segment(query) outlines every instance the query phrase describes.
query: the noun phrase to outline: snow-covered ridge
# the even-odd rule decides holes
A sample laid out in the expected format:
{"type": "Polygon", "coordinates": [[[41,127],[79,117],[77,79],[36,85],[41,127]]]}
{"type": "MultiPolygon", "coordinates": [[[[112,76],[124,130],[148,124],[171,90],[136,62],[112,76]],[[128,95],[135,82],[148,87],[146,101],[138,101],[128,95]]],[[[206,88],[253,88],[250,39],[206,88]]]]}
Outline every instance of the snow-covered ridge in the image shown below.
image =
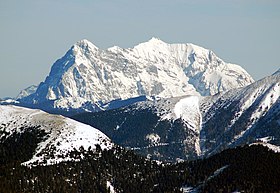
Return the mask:
{"type": "Polygon", "coordinates": [[[280,146],[279,141],[280,137],[278,132],[280,128],[280,73],[276,73],[242,88],[232,90],[212,96],[203,97],[193,96],[184,96],[172,98],[146,101],[135,104],[135,108],[140,109],[150,109],[163,120],[169,120],[172,122],[179,118],[183,121],[187,128],[197,134],[198,138],[194,137],[188,141],[195,145],[195,149],[198,155],[206,155],[216,153],[226,148],[257,142],[262,137],[271,136],[271,143],[280,146]]]}
{"type": "Polygon", "coordinates": [[[138,45],[133,48],[125,49],[115,46],[106,50],[100,49],[87,40],[82,40],[78,42],[60,59],[56,61],[53,65],[50,73],[46,80],[40,84],[36,92],[27,97],[23,98],[21,101],[28,104],[43,104],[49,101],[53,101],[54,108],[61,108],[65,109],[82,107],[88,102],[93,103],[99,108],[105,103],[118,99],[126,100],[133,97],[144,96],[156,96],[164,98],[174,97],[188,95],[211,95],[231,89],[244,86],[253,82],[251,76],[243,69],[237,65],[226,63],[215,55],[212,51],[206,49],[192,44],[169,44],[153,37],[150,41],[138,45]]]}
{"type": "Polygon", "coordinates": [[[0,138],[1,139],[4,137],[6,139],[14,133],[21,133],[25,131],[21,128],[30,127],[34,127],[39,126],[38,130],[39,129],[45,131],[47,134],[47,138],[39,144],[34,155],[32,159],[23,164],[32,165],[37,163],[42,164],[54,164],[63,161],[72,160],[65,155],[75,149],[78,150],[82,146],[86,151],[90,146],[92,150],[95,150],[96,144],[100,145],[102,149],[107,148],[111,148],[113,145],[108,137],[100,131],[88,125],[83,124],[68,118],[62,116],[49,114],[39,110],[33,110],[25,108],[13,106],[6,106],[0,105],[0,125],[2,125],[1,129],[3,129],[9,134],[3,134],[0,138]],[[45,158],[47,162],[42,162],[45,158]],[[46,154],[42,152],[48,152],[46,154]],[[48,155],[52,153],[52,156],[48,155]]]}
{"type": "MultiPolygon", "coordinates": [[[[185,126],[186,137],[183,143],[190,146],[194,149],[194,153],[198,156],[201,155],[200,142],[199,136],[200,134],[202,120],[202,116],[199,109],[200,103],[200,97],[196,96],[188,96],[190,95],[185,96],[177,97],[165,99],[160,98],[160,99],[138,102],[129,108],[140,110],[151,110],[160,117],[160,121],[168,121],[173,122],[176,120],[181,119],[181,120],[185,126]]],[[[150,141],[151,144],[155,144],[159,143],[160,139],[154,132],[150,134],[145,137],[150,141]]]]}
{"type": "Polygon", "coordinates": [[[17,100],[23,98],[32,94],[35,93],[38,87],[37,85],[32,85],[28,87],[20,92],[16,98],[17,100]]]}
{"type": "Polygon", "coordinates": [[[257,106],[250,113],[250,117],[252,121],[249,125],[252,125],[270,109],[276,102],[279,98],[280,94],[280,73],[275,73],[272,75],[264,78],[246,87],[236,90],[231,90],[223,94],[222,94],[205,99],[207,100],[202,101],[202,105],[208,102],[209,104],[202,108],[202,112],[206,112],[204,121],[207,122],[212,116],[211,114],[215,113],[215,109],[223,107],[226,108],[234,102],[238,102],[239,103],[235,106],[236,114],[228,127],[231,127],[241,116],[245,111],[254,106],[257,106]],[[205,108],[211,106],[212,104],[212,109],[208,109],[208,112],[205,108]]]}
{"type": "Polygon", "coordinates": [[[214,96],[201,98],[200,107],[203,119],[201,139],[206,143],[201,145],[205,151],[211,151],[216,148],[218,148],[214,151],[223,146],[220,144],[225,144],[230,147],[234,147],[243,144],[256,142],[260,138],[270,135],[274,137],[273,143],[279,145],[278,139],[280,138],[278,131],[280,128],[279,120],[280,92],[280,73],[274,73],[273,75],[266,77],[243,88],[231,90],[225,93],[214,96]]]}
{"type": "Polygon", "coordinates": [[[258,143],[254,143],[250,145],[261,145],[266,147],[276,153],[280,153],[280,146],[277,146],[269,143],[263,142],[256,142],[258,143]]]}

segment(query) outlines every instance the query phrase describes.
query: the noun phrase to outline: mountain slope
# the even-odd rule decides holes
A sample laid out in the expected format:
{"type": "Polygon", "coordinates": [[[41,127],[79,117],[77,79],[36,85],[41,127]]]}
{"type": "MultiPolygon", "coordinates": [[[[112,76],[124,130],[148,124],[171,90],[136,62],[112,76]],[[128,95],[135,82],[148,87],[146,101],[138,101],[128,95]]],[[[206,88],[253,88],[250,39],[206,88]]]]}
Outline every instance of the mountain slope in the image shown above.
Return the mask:
{"type": "Polygon", "coordinates": [[[204,98],[201,103],[201,109],[203,116],[203,128],[201,132],[201,141],[206,141],[202,145],[205,152],[214,153],[222,150],[227,147],[231,147],[253,142],[265,137],[271,138],[270,142],[279,145],[280,133],[280,119],[279,112],[280,98],[279,100],[280,92],[280,74],[279,72],[258,81],[246,87],[236,90],[232,90],[219,95],[204,98]]]}
{"type": "Polygon", "coordinates": [[[148,160],[130,151],[115,147],[108,150],[100,150],[99,154],[94,154],[91,152],[76,153],[84,156],[84,159],[74,162],[69,161],[53,165],[30,167],[23,166],[14,160],[6,164],[0,166],[0,188],[1,192],[87,192],[100,193],[125,192],[130,193],[137,192],[141,193],[154,192],[224,192],[279,192],[280,188],[280,183],[279,179],[280,171],[280,154],[271,151],[266,147],[258,145],[246,146],[227,150],[206,159],[173,164],[164,164],[148,160]]]}
{"type": "Polygon", "coordinates": [[[78,42],[60,59],[55,62],[48,77],[39,86],[36,92],[27,97],[21,99],[21,102],[27,104],[39,107],[50,106],[47,108],[68,109],[75,109],[82,108],[88,111],[97,111],[105,108],[103,104],[118,99],[125,100],[133,97],[144,96],[156,96],[165,98],[186,95],[211,95],[231,89],[244,86],[253,82],[253,80],[247,72],[239,66],[232,64],[226,63],[219,58],[211,51],[192,44],[168,44],[153,37],[150,41],[138,45],[133,48],[123,49],[115,46],[106,50],[101,50],[87,40],[82,40],[78,42]]]}
{"type": "Polygon", "coordinates": [[[155,159],[173,161],[184,159],[196,158],[200,156],[206,156],[217,153],[228,148],[264,140],[275,145],[280,145],[280,123],[279,117],[280,76],[278,72],[271,76],[267,77],[248,86],[212,96],[203,97],[195,96],[184,96],[166,99],[151,100],[140,102],[130,106],[110,111],[82,114],[73,117],[75,119],[98,128],[112,139],[116,143],[126,147],[132,148],[142,154],[155,159]]]}
{"type": "Polygon", "coordinates": [[[129,106],[117,109],[93,113],[83,113],[72,117],[75,119],[99,129],[104,133],[111,138],[113,142],[122,146],[133,150],[141,154],[150,158],[165,161],[176,161],[196,158],[200,155],[199,138],[201,119],[201,115],[199,111],[199,101],[197,96],[186,96],[184,97],[180,97],[168,99],[152,100],[140,102],[129,106]],[[190,116],[185,115],[187,111],[190,116]]]}
{"type": "MultiPolygon", "coordinates": [[[[90,147],[95,151],[96,145],[100,145],[101,149],[113,147],[108,137],[98,130],[87,125],[85,125],[65,117],[49,114],[39,110],[33,110],[20,107],[0,105],[0,142],[5,145],[11,147],[15,144],[21,142],[26,145],[34,148],[33,152],[31,152],[29,160],[25,160],[27,165],[46,164],[53,164],[69,160],[69,154],[73,151],[80,151],[81,147],[86,150],[90,147]]],[[[10,151],[17,151],[18,147],[10,148],[10,151]]],[[[21,147],[19,147],[25,149],[27,148],[21,147]]]]}
{"type": "Polygon", "coordinates": [[[28,96],[36,92],[36,91],[38,87],[39,86],[33,85],[30,86],[20,92],[16,98],[16,99],[20,99],[28,96]]]}

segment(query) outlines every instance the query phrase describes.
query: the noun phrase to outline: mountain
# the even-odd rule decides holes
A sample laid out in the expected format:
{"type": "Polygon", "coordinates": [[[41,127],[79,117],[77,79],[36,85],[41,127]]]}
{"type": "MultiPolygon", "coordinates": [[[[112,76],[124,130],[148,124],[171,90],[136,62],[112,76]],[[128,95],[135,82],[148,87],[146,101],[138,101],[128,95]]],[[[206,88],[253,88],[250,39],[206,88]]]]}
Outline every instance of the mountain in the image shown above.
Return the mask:
{"type": "Polygon", "coordinates": [[[208,156],[220,152],[225,149],[236,147],[241,145],[264,141],[268,143],[280,146],[280,119],[280,73],[276,73],[245,87],[231,90],[211,96],[185,96],[163,99],[144,101],[125,107],[109,111],[92,113],[85,113],[72,117],[77,120],[91,125],[99,129],[111,138],[113,142],[132,149],[144,155],[154,159],[166,161],[176,161],[208,156]]]}
{"type": "Polygon", "coordinates": [[[28,87],[20,92],[16,98],[16,99],[20,99],[28,96],[36,92],[36,91],[38,87],[37,85],[32,85],[28,87]]]}
{"type": "MultiPolygon", "coordinates": [[[[0,192],[102,192],[106,193],[119,192],[215,192],[278,192],[280,188],[280,182],[278,178],[280,174],[280,148],[263,142],[253,144],[226,150],[204,159],[199,159],[192,161],[180,161],[180,163],[163,163],[146,159],[131,151],[112,144],[104,134],[91,127],[60,116],[47,114],[41,111],[11,106],[0,106],[0,192]]],[[[188,104],[184,99],[179,104],[188,104]]]]}
{"type": "Polygon", "coordinates": [[[233,147],[266,139],[267,142],[280,146],[280,97],[280,70],[272,75],[262,79],[246,87],[229,91],[225,93],[214,96],[206,97],[201,101],[201,111],[203,118],[201,137],[201,141],[205,141],[201,145],[202,151],[208,154],[212,154],[229,147],[233,147]]]}
{"type": "Polygon", "coordinates": [[[165,98],[186,95],[199,95],[206,96],[211,95],[231,89],[246,86],[254,81],[247,72],[239,66],[234,64],[226,63],[211,51],[192,44],[168,44],[156,38],[153,38],[147,42],[139,44],[133,48],[125,49],[115,46],[106,50],[100,49],[87,40],[81,40],[71,47],[63,57],[54,63],[49,74],[44,82],[40,83],[35,93],[20,99],[20,102],[26,106],[39,108],[47,110],[56,109],[68,110],[83,109],[83,111],[98,111],[106,108],[106,104],[115,100],[125,100],[142,96],[155,96],[165,98]]]}
{"type": "Polygon", "coordinates": [[[1,150],[1,160],[11,156],[13,158],[19,159],[19,157],[27,157],[24,161],[24,165],[33,165],[42,164],[47,165],[52,164],[56,164],[63,161],[76,160],[69,158],[69,154],[76,151],[89,150],[95,151],[98,145],[102,149],[110,149],[113,145],[108,137],[97,129],[62,116],[52,115],[39,110],[34,110],[20,107],[4,105],[0,105],[0,139],[1,147],[5,147],[2,153],[1,150]]]}
{"type": "MultiPolygon", "coordinates": [[[[16,161],[22,157],[20,157],[3,164],[1,162],[0,173],[0,188],[1,192],[87,192],[100,193],[125,192],[129,193],[136,192],[142,193],[153,192],[238,192],[279,192],[280,188],[280,183],[279,179],[280,171],[280,154],[272,151],[267,147],[260,145],[252,145],[226,150],[209,158],[192,161],[173,164],[166,164],[145,159],[132,151],[128,151],[115,146],[111,149],[100,149],[97,154],[90,151],[75,152],[72,156],[79,156],[84,158],[79,160],[62,162],[52,165],[29,167],[20,164],[16,161]]],[[[0,143],[0,151],[4,145],[0,143]]]]}
{"type": "Polygon", "coordinates": [[[201,115],[199,111],[199,101],[197,96],[188,96],[186,97],[179,97],[167,99],[152,100],[140,102],[126,107],[93,113],[85,113],[79,114],[73,117],[74,119],[92,126],[99,129],[104,133],[111,138],[113,142],[127,148],[132,149],[137,152],[152,159],[175,162],[180,160],[193,159],[197,158],[200,154],[199,139],[201,120],[201,115]],[[190,116],[186,116],[187,111],[190,116]]]}
{"type": "Polygon", "coordinates": [[[9,97],[4,97],[6,98],[0,99],[0,105],[4,105],[15,104],[19,104],[19,100],[18,102],[16,99],[9,97]]]}

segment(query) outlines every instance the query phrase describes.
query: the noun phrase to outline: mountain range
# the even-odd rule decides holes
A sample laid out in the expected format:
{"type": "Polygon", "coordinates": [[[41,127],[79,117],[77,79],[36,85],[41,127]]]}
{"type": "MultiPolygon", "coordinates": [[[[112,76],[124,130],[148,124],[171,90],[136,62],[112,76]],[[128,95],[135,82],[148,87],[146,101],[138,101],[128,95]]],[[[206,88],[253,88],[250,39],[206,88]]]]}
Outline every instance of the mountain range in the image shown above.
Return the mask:
{"type": "Polygon", "coordinates": [[[20,102],[30,107],[35,106],[48,111],[53,111],[54,109],[66,111],[89,111],[93,112],[107,109],[109,102],[117,100],[121,101],[142,96],[154,96],[163,98],[167,98],[188,95],[208,96],[231,89],[245,86],[253,82],[252,77],[243,69],[238,65],[227,63],[218,57],[211,51],[192,44],[168,44],[156,38],[153,38],[147,42],[142,43],[132,48],[124,49],[116,46],[104,50],[100,49],[87,40],[83,40],[79,41],[70,48],[63,57],[54,63],[49,74],[44,82],[40,83],[36,91],[31,89],[30,95],[25,96],[23,93],[29,93],[23,91],[18,97],[20,102]]]}
{"type": "Polygon", "coordinates": [[[130,150],[126,150],[111,143],[109,139],[99,131],[91,127],[61,116],[48,114],[41,111],[12,106],[0,106],[1,119],[0,126],[0,192],[103,192],[107,193],[118,192],[200,192],[275,192],[279,191],[280,183],[278,178],[280,173],[279,163],[280,159],[280,147],[261,142],[225,150],[207,158],[190,161],[180,161],[174,164],[149,160],[136,154],[130,150]]]}
{"type": "Polygon", "coordinates": [[[238,65],[226,63],[211,51],[192,44],[168,44],[156,38],[147,41],[132,48],[124,49],[116,46],[104,50],[100,49],[87,40],[82,40],[73,45],[62,58],[54,63],[46,80],[37,86],[33,85],[23,90],[17,97],[15,105],[41,109],[49,112],[71,116],[76,114],[73,118],[79,121],[89,124],[103,132],[117,144],[132,149],[152,158],[167,161],[192,159],[217,153],[228,148],[255,142],[263,139],[280,146],[278,133],[279,123],[279,71],[272,75],[261,80],[254,82],[250,75],[238,65]],[[86,114],[80,114],[85,112],[93,112],[86,114]]]}
{"type": "Polygon", "coordinates": [[[75,119],[84,123],[89,124],[99,129],[106,134],[116,143],[128,148],[132,148],[144,155],[156,159],[167,161],[172,161],[209,156],[228,148],[232,148],[243,145],[258,142],[265,142],[280,146],[280,124],[279,120],[280,116],[280,73],[278,72],[270,76],[255,82],[245,87],[227,91],[227,92],[205,97],[193,96],[184,96],[166,99],[150,100],[143,101],[126,107],[102,112],[80,114],[73,117],[75,119]]]}
{"type": "Polygon", "coordinates": [[[0,174],[0,188],[13,189],[11,183],[19,183],[18,189],[25,191],[62,191],[66,187],[75,192],[80,192],[92,190],[96,192],[135,192],[141,186],[143,192],[219,191],[231,192],[239,190],[274,191],[279,189],[278,182],[272,179],[279,174],[279,167],[273,165],[274,161],[280,160],[280,69],[272,75],[256,81],[240,66],[225,62],[209,50],[192,44],[168,44],[155,38],[131,48],[125,49],[115,46],[103,51],[87,40],[80,40],[68,50],[65,55],[54,63],[47,78],[37,86],[33,85],[21,91],[17,97],[0,100],[0,162],[2,166],[0,174]],[[267,181],[258,181],[258,174],[266,175],[266,170],[271,172],[271,176],[266,176],[267,181]],[[253,158],[258,151],[262,153],[256,157],[260,163],[254,164],[253,158]],[[44,185],[44,180],[53,185],[54,189],[44,185]],[[268,188],[260,184],[274,183],[268,188]],[[235,173],[241,167],[244,174],[235,173]],[[54,179],[53,175],[60,180],[61,186],[54,179]],[[251,173],[252,168],[261,168],[251,173]],[[268,159],[269,165],[263,166],[268,159]],[[48,176],[46,169],[51,171],[48,176]],[[8,179],[4,177],[12,174],[8,179]],[[18,172],[13,173],[16,167],[18,172]]]}

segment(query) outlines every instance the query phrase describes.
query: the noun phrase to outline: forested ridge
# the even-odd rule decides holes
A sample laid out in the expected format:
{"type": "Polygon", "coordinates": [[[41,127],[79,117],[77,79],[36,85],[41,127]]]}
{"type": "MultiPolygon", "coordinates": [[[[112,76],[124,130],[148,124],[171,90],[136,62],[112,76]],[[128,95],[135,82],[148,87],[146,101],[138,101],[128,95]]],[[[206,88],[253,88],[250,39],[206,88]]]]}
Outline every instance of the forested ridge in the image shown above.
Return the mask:
{"type": "Polygon", "coordinates": [[[137,109],[129,110],[121,108],[93,113],[84,113],[73,116],[72,118],[80,122],[90,125],[95,128],[97,128],[105,134],[115,143],[123,147],[129,148],[133,148],[135,152],[144,156],[149,155],[150,158],[162,161],[175,162],[179,159],[193,159],[197,158],[197,154],[195,153],[194,146],[195,140],[188,140],[191,142],[186,143],[187,138],[193,139],[197,137],[192,130],[187,128],[182,119],[178,119],[173,121],[164,120],[151,109],[137,109]],[[156,135],[159,139],[157,143],[153,143],[147,138],[150,134],[156,135]]]}
{"type": "MultiPolygon", "coordinates": [[[[54,165],[45,166],[27,167],[20,164],[28,159],[35,149],[35,145],[38,141],[36,137],[30,137],[24,134],[13,136],[13,140],[21,142],[16,145],[24,151],[26,156],[22,156],[15,158],[13,154],[3,154],[3,152],[8,152],[16,146],[7,145],[8,141],[2,141],[0,145],[1,164],[0,173],[0,192],[99,192],[109,192],[113,188],[115,192],[123,192],[127,193],[142,192],[182,192],[182,187],[194,187],[200,192],[231,192],[235,191],[254,192],[280,192],[280,155],[261,145],[257,145],[247,146],[226,150],[221,153],[205,159],[198,160],[173,164],[171,163],[159,163],[155,161],[149,160],[136,154],[130,150],[126,150],[118,146],[108,150],[101,150],[100,146],[96,146],[96,151],[81,148],[70,153],[68,157],[80,158],[80,161],[74,162],[72,161],[64,162],[54,165]],[[20,143],[24,141],[28,137],[28,143],[20,143]]],[[[42,134],[38,133],[32,136],[42,136],[42,134]]]]}

